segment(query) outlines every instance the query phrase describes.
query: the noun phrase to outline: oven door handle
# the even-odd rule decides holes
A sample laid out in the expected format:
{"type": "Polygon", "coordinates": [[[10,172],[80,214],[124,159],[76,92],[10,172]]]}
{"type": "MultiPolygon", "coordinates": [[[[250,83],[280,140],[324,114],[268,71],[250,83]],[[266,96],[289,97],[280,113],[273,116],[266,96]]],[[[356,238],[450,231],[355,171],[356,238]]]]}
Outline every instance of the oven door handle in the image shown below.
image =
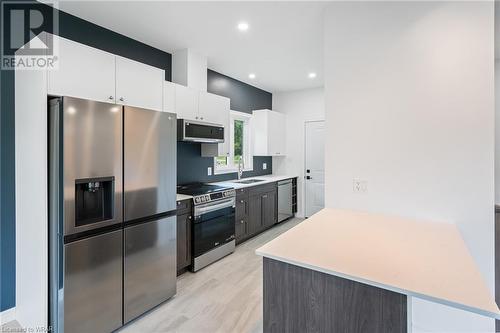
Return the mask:
{"type": "Polygon", "coordinates": [[[195,206],[194,213],[195,216],[197,216],[214,211],[230,207],[235,207],[235,198],[232,198],[223,200],[219,203],[215,204],[211,204],[200,206],[195,206]]]}

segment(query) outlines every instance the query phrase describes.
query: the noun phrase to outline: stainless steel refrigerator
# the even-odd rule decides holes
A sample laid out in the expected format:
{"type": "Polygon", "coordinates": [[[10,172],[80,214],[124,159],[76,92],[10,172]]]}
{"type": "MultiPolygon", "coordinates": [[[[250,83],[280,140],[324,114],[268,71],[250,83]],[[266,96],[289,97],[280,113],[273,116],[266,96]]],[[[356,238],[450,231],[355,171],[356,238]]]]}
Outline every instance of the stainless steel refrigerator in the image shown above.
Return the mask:
{"type": "Polygon", "coordinates": [[[50,287],[49,322],[55,332],[111,332],[171,297],[176,291],[176,116],[173,114],[67,97],[49,99],[49,254],[49,279],[50,287]]]}

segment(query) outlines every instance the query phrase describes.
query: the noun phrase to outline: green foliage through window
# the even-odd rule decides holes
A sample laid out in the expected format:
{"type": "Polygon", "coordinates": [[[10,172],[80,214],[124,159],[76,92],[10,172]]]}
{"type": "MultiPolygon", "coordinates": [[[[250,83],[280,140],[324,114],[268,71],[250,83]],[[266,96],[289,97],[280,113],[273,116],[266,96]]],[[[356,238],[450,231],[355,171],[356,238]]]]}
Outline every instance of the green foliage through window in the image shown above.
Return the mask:
{"type": "Polygon", "coordinates": [[[234,164],[237,165],[243,157],[243,145],[244,139],[243,135],[244,125],[244,121],[238,120],[234,120],[234,164]]]}

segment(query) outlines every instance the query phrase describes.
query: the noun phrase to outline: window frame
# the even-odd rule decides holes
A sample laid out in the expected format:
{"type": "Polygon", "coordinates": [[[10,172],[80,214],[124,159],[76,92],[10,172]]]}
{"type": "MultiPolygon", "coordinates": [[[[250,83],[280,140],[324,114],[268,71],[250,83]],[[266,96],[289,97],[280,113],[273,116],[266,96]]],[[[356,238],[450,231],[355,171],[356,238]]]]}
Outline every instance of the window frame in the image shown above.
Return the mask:
{"type": "Polygon", "coordinates": [[[234,137],[235,133],[234,126],[234,120],[244,121],[243,132],[243,156],[244,166],[243,171],[253,171],[253,158],[252,129],[252,114],[230,110],[229,139],[230,140],[229,147],[229,156],[227,156],[228,162],[226,166],[221,166],[217,164],[217,157],[214,157],[214,175],[221,174],[238,172],[238,165],[234,163],[234,137]]]}

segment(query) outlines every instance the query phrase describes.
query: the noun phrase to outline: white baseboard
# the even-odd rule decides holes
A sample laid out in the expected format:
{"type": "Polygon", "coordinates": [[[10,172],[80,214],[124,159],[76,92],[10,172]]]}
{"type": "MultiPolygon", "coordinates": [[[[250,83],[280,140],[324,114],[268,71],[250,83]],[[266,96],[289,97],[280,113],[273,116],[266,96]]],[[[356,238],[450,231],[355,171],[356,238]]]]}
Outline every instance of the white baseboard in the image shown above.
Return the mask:
{"type": "Polygon", "coordinates": [[[14,307],[1,312],[0,313],[0,326],[16,319],[15,310],[17,309],[14,307]]]}

